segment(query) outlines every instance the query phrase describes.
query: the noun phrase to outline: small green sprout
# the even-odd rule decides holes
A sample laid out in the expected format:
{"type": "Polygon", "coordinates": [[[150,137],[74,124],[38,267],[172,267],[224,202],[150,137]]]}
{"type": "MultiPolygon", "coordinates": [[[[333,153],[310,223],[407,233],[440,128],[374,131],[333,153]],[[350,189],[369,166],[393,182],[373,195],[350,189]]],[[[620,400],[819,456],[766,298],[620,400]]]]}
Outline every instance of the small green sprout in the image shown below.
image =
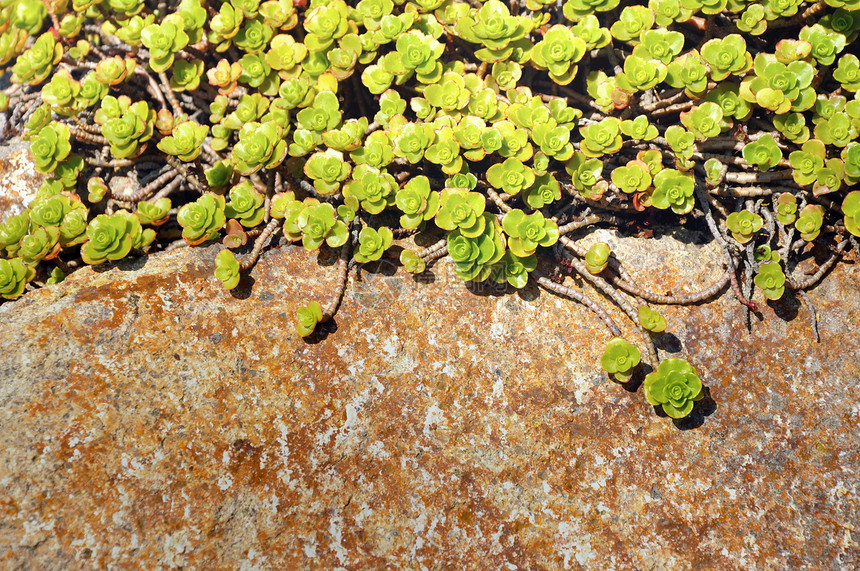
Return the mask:
{"type": "Polygon", "coordinates": [[[647,401],[654,406],[661,405],[664,412],[673,419],[685,418],[691,412],[695,402],[701,400],[704,395],[702,384],[694,368],[685,359],[670,358],[663,361],[658,365],[657,370],[646,376],[643,385],[644,393],[647,401]]]}
{"type": "Polygon", "coordinates": [[[495,216],[489,213],[481,214],[483,232],[474,237],[468,237],[458,228],[448,234],[447,243],[450,256],[454,260],[455,272],[462,281],[484,281],[493,273],[495,264],[501,260],[505,252],[505,243],[501,228],[495,216]]]}
{"type": "Polygon", "coordinates": [[[276,168],[285,159],[287,152],[286,142],[282,138],[282,128],[272,120],[261,124],[254,122],[247,123],[239,130],[239,139],[232,149],[231,159],[235,171],[241,175],[248,176],[257,172],[262,168],[271,169],[276,168]]]}
{"type": "Polygon", "coordinates": [[[226,59],[222,59],[215,65],[217,66],[206,71],[209,84],[218,88],[219,94],[226,96],[232,93],[238,85],[239,78],[242,74],[242,65],[238,62],[231,63],[226,59]]]}
{"type": "Polygon", "coordinates": [[[811,54],[819,64],[829,66],[835,61],[837,55],[843,50],[846,45],[846,39],[843,34],[827,29],[818,22],[812,26],[805,26],[800,30],[799,39],[810,43],[812,47],[811,54]]]}
{"type": "Polygon", "coordinates": [[[70,133],[68,128],[65,124],[54,121],[44,127],[30,137],[30,149],[37,172],[47,174],[53,172],[56,168],[58,163],[66,158],[72,149],[69,141],[70,133]]]}
{"type": "Polygon", "coordinates": [[[0,249],[5,248],[9,255],[14,256],[18,249],[20,240],[28,234],[30,221],[30,213],[28,209],[21,213],[10,217],[5,224],[0,224],[0,249]]]}
{"type": "Polygon", "coordinates": [[[140,230],[140,223],[136,215],[121,210],[111,215],[97,215],[89,224],[86,231],[87,240],[81,248],[81,255],[85,263],[93,265],[99,264],[109,260],[115,261],[123,258],[129,253],[134,244],[134,240],[140,230]]]}
{"type": "Polygon", "coordinates": [[[720,185],[724,180],[727,169],[727,165],[726,165],[718,159],[713,157],[705,161],[704,165],[706,181],[709,186],[715,187],[720,185]]]}
{"type": "Polygon", "coordinates": [[[216,266],[215,273],[215,277],[220,280],[226,289],[234,289],[238,284],[240,280],[240,266],[233,252],[229,249],[224,249],[219,252],[215,259],[216,266]]]}
{"type": "Polygon", "coordinates": [[[642,91],[646,91],[652,88],[665,79],[668,73],[668,67],[660,61],[655,59],[648,59],[635,55],[631,55],[624,59],[624,72],[616,76],[616,80],[618,85],[621,89],[629,92],[642,91]]]}
{"type": "Polygon", "coordinates": [[[634,5],[625,7],[621,12],[618,20],[613,23],[610,29],[611,35],[618,40],[638,43],[641,34],[652,27],[654,23],[654,12],[645,6],[634,5]]]}
{"type": "Polygon", "coordinates": [[[343,153],[328,148],[325,152],[314,153],[307,161],[304,166],[304,174],[312,179],[316,190],[321,194],[333,194],[339,190],[342,182],[351,174],[351,166],[343,160],[343,153]]]}
{"type": "Polygon", "coordinates": [[[444,173],[450,175],[459,172],[463,165],[463,160],[460,154],[460,147],[455,139],[453,131],[450,127],[446,126],[435,131],[435,136],[433,144],[425,150],[425,157],[429,162],[440,165],[444,173]]]}
{"type": "Polygon", "coordinates": [[[638,316],[640,324],[646,330],[656,333],[664,331],[667,324],[665,318],[658,312],[649,308],[647,305],[640,305],[638,309],[638,316]]]}
{"type": "Polygon", "coordinates": [[[596,12],[606,12],[612,10],[618,6],[620,0],[566,0],[563,6],[563,13],[565,17],[572,21],[577,21],[585,17],[592,15],[596,12]]]}
{"type": "Polygon", "coordinates": [[[177,221],[183,229],[182,236],[189,245],[197,245],[216,237],[226,221],[224,196],[209,192],[204,194],[194,202],[184,205],[177,214],[177,221]]]}
{"type": "Polygon", "coordinates": [[[806,125],[806,117],[801,113],[788,113],[774,116],[773,123],[779,132],[789,140],[798,145],[805,143],[810,138],[810,129],[806,125]]]}
{"type": "Polygon", "coordinates": [[[816,179],[813,185],[813,195],[819,196],[839,190],[845,177],[844,175],[845,171],[844,164],[840,159],[832,158],[826,161],[824,168],[819,169],[816,175],[816,179]]]}
{"type": "Polygon", "coordinates": [[[554,221],[546,219],[539,210],[527,216],[522,210],[514,209],[506,213],[502,221],[502,227],[508,237],[508,247],[513,254],[521,258],[527,257],[535,253],[537,246],[551,246],[558,240],[559,236],[558,226],[554,221]]]}
{"type": "Polygon", "coordinates": [[[56,40],[51,32],[46,32],[37,39],[33,45],[17,58],[16,62],[12,68],[11,82],[16,83],[27,83],[31,85],[37,85],[43,82],[53,71],[53,66],[60,62],[63,54],[63,47],[56,40]]]}
{"type": "Polygon", "coordinates": [[[495,164],[488,169],[487,174],[487,181],[496,188],[504,190],[506,193],[514,195],[525,189],[531,187],[536,178],[533,171],[518,160],[513,158],[508,158],[504,162],[495,164]]]}
{"type": "Polygon", "coordinates": [[[860,191],[852,191],[845,196],[842,205],[842,209],[844,216],[845,227],[852,235],[860,237],[860,191]]]}
{"type": "Polygon", "coordinates": [[[385,131],[380,130],[374,132],[367,136],[362,147],[350,153],[350,157],[356,165],[365,164],[378,168],[383,168],[389,164],[394,158],[394,152],[388,135],[385,131]]]}
{"type": "Polygon", "coordinates": [[[633,160],[628,162],[626,166],[617,167],[612,171],[611,176],[612,182],[625,193],[643,192],[652,184],[652,178],[647,164],[638,160],[633,160]]]}
{"type": "Polygon", "coordinates": [[[120,21],[121,27],[117,29],[116,36],[122,41],[132,46],[137,46],[141,44],[141,34],[143,29],[154,22],[155,16],[151,13],[143,18],[138,15],[133,16],[129,19],[120,21]]]}
{"type": "Polygon", "coordinates": [[[23,294],[27,283],[35,277],[36,273],[35,268],[24,264],[20,258],[4,259],[0,257],[0,297],[7,299],[15,299],[23,294]]]}
{"type": "Polygon", "coordinates": [[[771,300],[776,300],[781,298],[784,292],[784,286],[786,278],[779,263],[773,262],[768,262],[760,265],[758,272],[754,279],[755,284],[762,289],[765,296],[771,300]]]}
{"type": "Polygon", "coordinates": [[[484,61],[500,61],[509,57],[513,50],[511,43],[522,39],[532,30],[533,24],[531,20],[524,16],[512,16],[507,6],[498,0],[487,0],[481,8],[459,20],[456,25],[456,31],[460,37],[472,43],[484,45],[484,49],[477,50],[475,56],[484,61]]]}
{"type": "Polygon", "coordinates": [[[766,171],[779,164],[783,157],[782,152],[777,145],[773,137],[768,135],[764,135],[757,140],[749,143],[743,149],[742,154],[746,163],[757,166],[761,171],[766,171]]]}
{"type": "Polygon", "coordinates": [[[493,270],[490,275],[490,278],[497,283],[507,283],[513,287],[520,289],[524,288],[527,284],[529,275],[536,267],[537,263],[537,257],[533,255],[523,258],[516,256],[510,251],[506,251],[502,259],[493,266],[493,270]]]}
{"type": "Polygon", "coordinates": [[[763,244],[755,248],[754,255],[754,259],[757,263],[762,264],[769,262],[780,262],[780,256],[778,252],[773,251],[768,245],[763,244]]]}
{"type": "Polygon", "coordinates": [[[425,270],[426,266],[425,261],[413,251],[408,249],[401,250],[400,261],[406,271],[413,274],[420,274],[425,270]]]}
{"type": "Polygon", "coordinates": [[[393,232],[387,227],[382,227],[377,230],[369,227],[364,227],[359,234],[359,244],[354,254],[355,260],[360,263],[364,263],[379,260],[384,252],[390,247],[393,239],[393,232]]]}
{"type": "Polygon", "coordinates": [[[574,36],[583,40],[586,45],[586,50],[598,49],[607,45],[611,40],[611,34],[608,29],[600,26],[600,22],[594,14],[588,14],[577,22],[571,29],[574,36]]]}
{"type": "Polygon", "coordinates": [[[553,158],[560,161],[565,161],[573,155],[574,151],[573,145],[569,142],[570,136],[570,128],[566,126],[554,126],[550,123],[543,123],[535,126],[532,130],[532,138],[546,156],[553,158]]]}
{"type": "Polygon", "coordinates": [[[717,103],[721,107],[724,117],[733,117],[741,121],[746,121],[752,114],[753,106],[741,97],[739,84],[731,82],[724,81],[706,95],[705,101],[717,103]]]}
{"type": "Polygon", "coordinates": [[[353,180],[344,187],[344,196],[353,196],[357,199],[364,210],[372,214],[379,214],[388,206],[394,203],[397,184],[393,176],[367,164],[357,165],[352,174],[353,180]]]}
{"type": "Polygon", "coordinates": [[[445,230],[452,230],[459,229],[463,236],[467,238],[475,238],[483,233],[485,228],[485,219],[482,215],[485,209],[486,204],[484,196],[479,193],[457,188],[445,188],[440,196],[440,206],[435,218],[436,225],[445,230]]]}
{"type": "Polygon", "coordinates": [[[561,198],[561,189],[558,180],[552,175],[548,173],[536,178],[535,182],[529,189],[525,191],[524,198],[530,208],[537,210],[561,198]]]}
{"type": "Polygon", "coordinates": [[[860,91],[860,60],[855,54],[846,54],[840,57],[836,68],[832,72],[833,78],[841,84],[844,89],[854,92],[860,91]]]}
{"type": "Polygon", "coordinates": [[[412,29],[408,32],[399,36],[396,41],[396,51],[389,53],[382,60],[382,67],[387,73],[407,79],[416,73],[418,81],[425,84],[432,84],[439,80],[442,74],[442,66],[438,59],[444,51],[444,44],[416,29],[412,29]]]}
{"type": "Polygon", "coordinates": [[[609,185],[602,178],[603,163],[599,160],[594,158],[588,159],[584,153],[576,152],[566,164],[566,171],[570,174],[573,185],[584,197],[594,200],[599,200],[609,185]]]}
{"type": "Polygon", "coordinates": [[[305,37],[305,43],[310,51],[323,51],[330,47],[334,41],[346,34],[350,28],[348,17],[349,8],[343,0],[333,0],[326,4],[318,4],[314,6],[306,13],[303,25],[308,33],[305,37]]]}
{"type": "Polygon", "coordinates": [[[684,37],[682,33],[675,31],[670,31],[662,29],[644,31],[640,36],[641,44],[634,49],[634,53],[638,51],[640,56],[646,59],[656,59],[667,65],[682,51],[684,44],[684,37]]]}
{"type": "Polygon", "coordinates": [[[440,197],[438,191],[431,191],[429,181],[426,176],[420,175],[410,180],[396,192],[396,205],[404,213],[400,219],[401,227],[406,228],[417,228],[424,222],[431,219],[437,214],[440,204],[440,197]]]}
{"type": "Polygon", "coordinates": [[[93,204],[100,202],[109,193],[109,189],[103,178],[99,177],[92,177],[87,182],[87,201],[93,204]]]}
{"type": "Polygon", "coordinates": [[[796,196],[788,192],[779,194],[776,201],[777,219],[784,225],[788,225],[793,224],[796,219],[797,207],[797,201],[796,196]]]}
{"type": "Polygon", "coordinates": [[[844,164],[845,181],[849,184],[855,184],[860,181],[860,143],[853,141],[841,151],[841,158],[844,164]]]}
{"type": "Polygon", "coordinates": [[[751,4],[742,12],[736,24],[739,30],[749,33],[754,36],[758,36],[764,33],[767,28],[767,22],[765,18],[765,12],[764,7],[760,4],[751,4]]]}
{"type": "Polygon", "coordinates": [[[838,112],[828,119],[819,121],[814,130],[815,137],[819,139],[826,144],[841,147],[847,146],[852,140],[857,138],[858,134],[858,129],[847,113],[842,112],[838,112]]]}
{"type": "Polygon", "coordinates": [[[801,185],[807,185],[814,182],[820,169],[824,168],[826,156],[826,149],[824,143],[817,139],[813,139],[804,143],[799,151],[792,151],[789,156],[789,161],[793,169],[792,174],[794,181],[801,185]]]}
{"type": "Polygon", "coordinates": [[[665,169],[656,175],[653,181],[655,189],[651,197],[651,202],[654,207],[661,209],[671,208],[676,214],[685,214],[691,211],[695,202],[693,195],[695,184],[694,178],[690,174],[671,169],[665,169]]]}
{"type": "Polygon", "coordinates": [[[156,202],[142,201],[137,204],[137,215],[140,223],[146,225],[159,226],[165,223],[169,218],[169,212],[172,206],[170,198],[159,198],[156,202]]]}
{"type": "Polygon", "coordinates": [[[637,347],[620,337],[616,337],[609,341],[601,358],[601,367],[608,373],[612,375],[620,382],[628,382],[632,376],[632,371],[641,362],[641,353],[637,347]]]}
{"type": "Polygon", "coordinates": [[[746,210],[740,210],[742,211],[730,213],[726,220],[726,226],[731,232],[734,239],[741,244],[745,244],[752,240],[753,236],[760,230],[763,224],[763,219],[758,215],[746,210]]]}
{"type": "Polygon", "coordinates": [[[447,72],[442,75],[440,82],[429,85],[424,89],[424,96],[430,104],[436,107],[447,110],[456,110],[463,109],[468,103],[471,96],[470,90],[466,89],[464,78],[460,75],[452,72],[447,72]]]}
{"type": "Polygon", "coordinates": [[[682,112],[680,116],[682,124],[698,139],[704,139],[718,136],[723,131],[731,127],[731,121],[724,120],[722,108],[718,104],[711,102],[704,102],[688,111],[682,112]]]}
{"type": "Polygon", "coordinates": [[[313,333],[317,325],[323,318],[322,308],[318,302],[313,301],[297,309],[297,330],[301,337],[307,337],[313,333]]]}
{"type": "Polygon", "coordinates": [[[115,56],[102,60],[97,64],[95,72],[95,79],[110,86],[115,86],[123,83],[134,70],[136,66],[136,61],[131,58],[125,59],[120,56],[115,56]]]}
{"type": "Polygon", "coordinates": [[[795,61],[786,65],[776,60],[774,55],[760,53],[755,57],[754,76],[744,78],[740,86],[740,94],[746,101],[757,104],[778,114],[783,114],[792,111],[802,111],[808,109],[814,105],[816,99],[815,90],[811,85],[815,75],[815,68],[806,61],[795,61]]]}
{"type": "Polygon", "coordinates": [[[240,222],[243,227],[252,228],[260,224],[265,216],[265,196],[256,190],[251,182],[247,180],[244,180],[231,188],[229,192],[230,202],[226,203],[224,213],[227,218],[234,219],[240,222]]]}
{"type": "Polygon", "coordinates": [[[591,158],[598,158],[606,154],[613,154],[622,148],[622,139],[620,131],[620,120],[614,117],[607,117],[599,122],[580,127],[580,132],[583,137],[583,140],[580,145],[581,150],[584,155],[591,158]]]}
{"type": "Polygon", "coordinates": [[[76,99],[81,89],[80,83],[74,80],[68,70],[61,69],[53,75],[50,82],[43,86],[41,92],[42,100],[50,106],[52,110],[60,114],[69,116],[77,114],[77,110],[74,108],[76,99]]]}
{"type": "Polygon", "coordinates": [[[107,138],[110,144],[111,154],[118,159],[132,157],[142,152],[141,146],[152,137],[154,129],[155,111],[151,109],[146,101],[140,101],[133,103],[124,95],[117,99],[110,96],[106,96],[99,111],[103,111],[104,115],[100,116],[98,111],[95,118],[96,122],[101,122],[103,135],[107,138]]]}
{"type": "Polygon", "coordinates": [[[575,64],[580,61],[586,52],[587,46],[585,41],[573,33],[567,26],[556,24],[545,33],[543,39],[536,44],[530,55],[531,59],[538,68],[548,70],[551,79],[561,85],[568,85],[575,77],[578,68],[575,64]]]}
{"type": "Polygon", "coordinates": [[[35,265],[42,260],[49,260],[57,256],[61,247],[59,243],[59,228],[55,226],[40,226],[33,230],[20,241],[17,253],[25,264],[30,265],[35,265]]]}
{"type": "Polygon", "coordinates": [[[141,31],[141,41],[150,51],[149,65],[155,72],[163,72],[167,70],[173,65],[175,54],[186,47],[189,41],[189,37],[184,30],[183,18],[178,14],[171,14],[164,17],[160,24],[150,24],[141,31]]]}
{"type": "Polygon", "coordinates": [[[621,133],[632,139],[649,141],[657,137],[659,133],[657,127],[649,122],[646,115],[640,115],[632,120],[623,120],[620,125],[621,133]]]}
{"type": "Polygon", "coordinates": [[[721,81],[732,74],[741,75],[753,67],[752,57],[746,49],[746,43],[742,36],[735,34],[730,34],[722,38],[716,38],[709,40],[702,46],[701,55],[709,66],[711,76],[714,81],[721,81]]]}
{"type": "Polygon", "coordinates": [[[399,126],[396,130],[392,129],[393,135],[393,146],[394,154],[399,157],[406,158],[410,163],[414,164],[418,162],[422,159],[427,148],[433,143],[435,136],[432,126],[426,123],[410,123],[399,126]]]}
{"type": "Polygon", "coordinates": [[[158,149],[169,155],[177,156],[181,161],[188,162],[195,160],[199,156],[204,141],[209,131],[209,127],[205,125],[200,125],[193,121],[187,121],[174,127],[171,135],[160,140],[157,144],[158,149]]]}
{"type": "Polygon", "coordinates": [[[607,267],[611,253],[611,249],[609,245],[603,242],[597,242],[590,247],[585,257],[585,265],[589,273],[596,275],[602,272],[607,267]]]}
{"type": "Polygon", "coordinates": [[[692,98],[699,97],[708,89],[708,64],[698,51],[694,49],[668,63],[665,81],[674,88],[684,88],[687,96],[692,98]]]}
{"type": "Polygon", "coordinates": [[[296,224],[301,229],[303,246],[308,250],[317,250],[324,240],[329,247],[335,248],[343,245],[349,237],[349,231],[345,223],[337,218],[334,207],[328,203],[319,203],[310,205],[301,210],[296,219],[296,224]]]}
{"type": "Polygon", "coordinates": [[[795,228],[800,232],[801,238],[809,242],[815,239],[819,234],[823,223],[824,211],[823,207],[819,205],[806,205],[799,213],[795,223],[795,228]]]}
{"type": "Polygon", "coordinates": [[[199,87],[200,82],[204,69],[204,61],[197,59],[189,61],[181,60],[176,61],[172,69],[172,76],[169,83],[170,87],[176,92],[193,91],[199,87]]]}

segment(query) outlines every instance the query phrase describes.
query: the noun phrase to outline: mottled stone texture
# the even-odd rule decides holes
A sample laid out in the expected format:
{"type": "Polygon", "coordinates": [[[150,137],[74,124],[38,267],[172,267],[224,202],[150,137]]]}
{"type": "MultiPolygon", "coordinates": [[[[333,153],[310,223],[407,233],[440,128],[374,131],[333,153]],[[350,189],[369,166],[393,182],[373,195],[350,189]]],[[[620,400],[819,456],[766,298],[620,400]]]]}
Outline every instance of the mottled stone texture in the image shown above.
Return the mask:
{"type": "MultiPolygon", "coordinates": [[[[467,290],[441,262],[422,283],[383,268],[353,280],[335,325],[310,343],[296,335],[292,316],[302,301],[328,299],[334,282],[334,259],[289,246],[271,250],[232,295],[211,277],[216,246],[160,254],[104,270],[83,269],[62,283],[0,307],[0,567],[28,569],[368,569],[856,569],[860,564],[858,421],[860,274],[854,264],[842,264],[810,295],[820,310],[821,344],[812,342],[807,310],[794,299],[764,307],[750,335],[742,327],[742,310],[729,293],[706,305],[664,309],[671,332],[658,336],[662,354],[689,357],[711,392],[690,420],[678,423],[657,415],[638,390],[611,382],[598,368],[607,333],[600,322],[580,306],[531,287],[519,294],[467,290]]],[[[632,274],[659,290],[681,293],[720,277],[720,257],[712,245],[698,246],[686,235],[642,241],[610,238],[632,274]]]]}

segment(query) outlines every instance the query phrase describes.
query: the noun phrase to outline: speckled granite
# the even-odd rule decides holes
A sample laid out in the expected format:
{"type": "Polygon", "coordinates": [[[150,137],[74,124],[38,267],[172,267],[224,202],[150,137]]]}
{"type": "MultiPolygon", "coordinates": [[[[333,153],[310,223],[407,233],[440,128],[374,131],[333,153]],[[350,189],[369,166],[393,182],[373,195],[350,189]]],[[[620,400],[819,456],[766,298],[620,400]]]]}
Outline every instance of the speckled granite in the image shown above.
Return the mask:
{"type": "MultiPolygon", "coordinates": [[[[308,344],[295,333],[292,314],[303,300],[326,300],[334,281],[333,260],[289,246],[269,251],[233,295],[210,276],[217,246],[159,254],[103,271],[82,270],[61,284],[0,307],[0,567],[27,569],[475,569],[854,569],[860,566],[860,438],[860,337],[860,274],[856,265],[842,264],[810,295],[821,312],[822,344],[812,342],[806,310],[795,302],[767,306],[750,336],[742,328],[742,312],[730,293],[707,305],[665,309],[670,332],[661,336],[662,355],[685,356],[697,367],[711,394],[690,421],[677,424],[656,414],[641,393],[608,380],[597,364],[607,335],[601,323],[580,306],[529,287],[523,293],[469,292],[441,262],[421,284],[401,272],[362,273],[327,334],[308,344]]],[[[642,279],[661,291],[686,292],[690,282],[715,280],[722,270],[712,245],[696,246],[687,236],[638,242],[613,238],[617,255],[642,279]]]]}

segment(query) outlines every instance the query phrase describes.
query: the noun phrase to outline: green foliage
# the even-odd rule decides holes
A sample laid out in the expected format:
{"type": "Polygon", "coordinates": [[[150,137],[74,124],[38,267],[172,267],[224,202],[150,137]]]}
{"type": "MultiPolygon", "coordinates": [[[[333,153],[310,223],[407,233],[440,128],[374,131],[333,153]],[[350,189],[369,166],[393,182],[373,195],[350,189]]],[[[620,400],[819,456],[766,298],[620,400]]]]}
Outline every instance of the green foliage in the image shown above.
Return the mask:
{"type": "Polygon", "coordinates": [[[23,293],[27,283],[35,277],[35,269],[31,266],[24,264],[20,258],[4,259],[0,258],[0,297],[7,299],[14,299],[18,297],[23,293]]]}
{"type": "Polygon", "coordinates": [[[226,221],[225,210],[225,200],[223,196],[212,193],[206,193],[194,202],[187,204],[180,209],[177,215],[177,220],[183,229],[182,236],[189,245],[196,245],[216,237],[226,221]]]}
{"type": "Polygon", "coordinates": [[[244,180],[230,189],[229,193],[230,201],[225,205],[224,214],[227,218],[238,220],[242,226],[249,228],[257,226],[263,219],[265,215],[265,208],[264,206],[265,196],[256,190],[249,180],[244,180]]]}
{"type": "Polygon", "coordinates": [[[847,230],[855,236],[860,237],[860,191],[852,191],[845,196],[842,205],[842,209],[844,216],[844,223],[847,230]]]}
{"type": "Polygon", "coordinates": [[[702,384],[694,368],[684,359],[670,358],[662,361],[655,371],[646,376],[643,385],[644,393],[649,404],[662,407],[663,411],[672,418],[677,419],[685,417],[691,412],[695,402],[702,399],[704,395],[702,384]]]}
{"type": "Polygon", "coordinates": [[[793,224],[796,219],[797,207],[797,201],[795,196],[790,193],[783,193],[778,196],[776,201],[777,213],[777,218],[782,224],[787,225],[793,224]]]}
{"type": "Polygon", "coordinates": [[[695,202],[693,195],[695,183],[693,178],[690,174],[671,169],[665,169],[656,175],[653,182],[655,188],[651,197],[651,202],[654,207],[661,209],[671,208],[676,214],[684,214],[691,211],[695,202]]]}
{"type": "Polygon", "coordinates": [[[318,323],[322,321],[323,315],[321,307],[318,302],[312,301],[305,306],[301,307],[297,310],[297,330],[301,337],[307,337],[313,333],[318,323]]]}
{"type": "Polygon", "coordinates": [[[522,210],[514,209],[506,213],[502,221],[502,226],[508,237],[508,247],[513,254],[521,258],[527,257],[535,253],[537,246],[552,246],[558,239],[559,233],[557,224],[551,220],[547,220],[539,210],[527,216],[522,210]]]}
{"type": "Polygon", "coordinates": [[[621,382],[625,382],[629,381],[632,375],[632,370],[641,362],[641,354],[637,347],[620,337],[615,337],[609,341],[601,358],[601,366],[603,370],[612,375],[621,382]]]}
{"type": "Polygon", "coordinates": [[[815,239],[819,234],[823,223],[824,209],[819,205],[807,205],[800,211],[794,224],[796,229],[800,232],[801,238],[809,242],[815,239]]]}
{"type": "Polygon", "coordinates": [[[355,258],[357,262],[362,263],[379,260],[384,252],[390,247],[393,239],[392,231],[388,227],[383,227],[377,230],[369,227],[364,227],[359,234],[359,244],[355,254],[355,258]]]}
{"type": "Polygon", "coordinates": [[[746,145],[742,152],[745,161],[750,164],[755,165],[762,171],[766,171],[779,164],[783,157],[781,151],[772,137],[768,136],[762,136],[761,138],[746,145]]]}
{"type": "Polygon", "coordinates": [[[640,324],[646,330],[656,333],[664,331],[667,325],[666,320],[660,313],[651,309],[645,305],[640,305],[638,309],[638,316],[640,324]]]}
{"type": "Polygon", "coordinates": [[[731,232],[734,239],[739,243],[744,244],[750,241],[753,237],[761,228],[763,224],[763,219],[759,215],[746,210],[740,210],[742,211],[730,213],[726,220],[726,226],[731,232]]]}
{"type": "Polygon", "coordinates": [[[158,149],[170,155],[176,156],[181,160],[187,162],[192,161],[198,157],[201,151],[202,145],[209,131],[208,126],[198,124],[192,121],[188,121],[175,126],[170,136],[164,138],[159,141],[157,145],[158,149]]]}
{"type": "Polygon", "coordinates": [[[754,279],[755,284],[761,289],[766,297],[771,300],[776,300],[781,298],[784,292],[784,286],[786,279],[780,264],[775,262],[770,262],[759,265],[759,270],[754,279]]]}
{"type": "Polygon", "coordinates": [[[189,42],[189,36],[185,33],[183,18],[177,14],[172,14],[165,17],[159,24],[152,23],[143,28],[140,35],[141,41],[150,51],[149,65],[155,72],[163,72],[170,68],[174,61],[176,53],[186,47],[189,42]]]}
{"type": "Polygon", "coordinates": [[[87,240],[81,248],[81,255],[84,262],[94,265],[110,260],[114,261],[124,258],[130,251],[134,244],[135,239],[141,228],[137,216],[126,211],[119,211],[111,215],[98,215],[88,225],[86,231],[87,240]]]}
{"type": "Polygon", "coordinates": [[[585,256],[585,262],[587,270],[592,274],[598,274],[604,270],[608,264],[609,258],[611,253],[611,249],[609,245],[603,242],[597,242],[590,247],[585,256]]]}
{"type": "Polygon", "coordinates": [[[54,171],[60,161],[64,160],[69,155],[71,148],[69,129],[65,124],[54,121],[38,131],[30,137],[30,148],[37,171],[46,174],[54,171]]]}
{"type": "Polygon", "coordinates": [[[220,280],[226,289],[234,289],[238,284],[240,280],[240,266],[232,251],[228,249],[224,249],[218,253],[215,259],[216,264],[215,277],[220,280]]]}

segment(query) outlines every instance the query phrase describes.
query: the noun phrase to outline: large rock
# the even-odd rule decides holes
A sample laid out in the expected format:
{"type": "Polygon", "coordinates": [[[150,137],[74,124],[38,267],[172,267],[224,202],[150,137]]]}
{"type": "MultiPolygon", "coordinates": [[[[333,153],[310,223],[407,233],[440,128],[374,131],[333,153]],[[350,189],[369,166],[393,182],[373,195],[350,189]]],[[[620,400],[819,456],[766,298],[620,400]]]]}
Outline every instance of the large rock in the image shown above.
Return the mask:
{"type": "MultiPolygon", "coordinates": [[[[793,301],[767,306],[749,334],[742,327],[742,310],[729,292],[699,307],[664,309],[671,332],[658,336],[662,355],[687,356],[711,391],[690,420],[675,423],[654,413],[639,390],[612,382],[599,369],[599,357],[608,336],[602,324],[583,307],[530,287],[520,294],[468,290],[441,261],[422,282],[383,270],[354,279],[333,327],[309,343],[295,334],[295,308],[309,300],[327,301],[336,278],[332,259],[287,246],[269,251],[235,293],[226,292],[211,276],[216,247],[172,251],[107,269],[80,270],[63,283],[0,306],[0,566],[25,569],[133,568],[233,569],[412,568],[441,569],[856,569],[860,564],[858,421],[860,276],[855,265],[842,264],[809,294],[820,312],[821,344],[813,342],[806,308],[793,301]]],[[[701,247],[687,235],[642,241],[609,237],[633,275],[656,290],[681,293],[720,277],[720,256],[711,243],[701,247]]]]}

